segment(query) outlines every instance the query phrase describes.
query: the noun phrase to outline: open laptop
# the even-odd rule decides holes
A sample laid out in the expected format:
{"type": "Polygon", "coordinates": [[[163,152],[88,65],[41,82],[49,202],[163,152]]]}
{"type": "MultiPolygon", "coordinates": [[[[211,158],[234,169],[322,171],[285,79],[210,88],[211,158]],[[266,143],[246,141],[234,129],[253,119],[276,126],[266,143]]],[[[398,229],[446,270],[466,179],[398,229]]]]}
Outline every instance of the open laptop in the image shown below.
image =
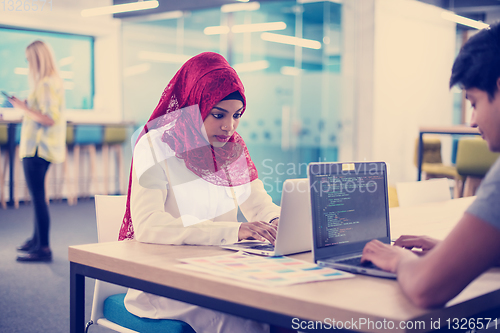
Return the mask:
{"type": "Polygon", "coordinates": [[[281,211],[276,240],[274,246],[268,242],[244,241],[237,243],[223,246],[223,248],[268,256],[278,256],[310,251],[312,246],[312,235],[309,184],[308,179],[288,179],[283,184],[283,188],[281,202],[281,211]]]}
{"type": "Polygon", "coordinates": [[[308,175],[310,187],[313,233],[313,245],[312,249],[315,262],[319,265],[356,273],[388,278],[396,278],[395,274],[381,270],[370,262],[361,264],[360,260],[365,244],[375,238],[390,245],[390,228],[388,202],[387,173],[386,163],[382,162],[336,163],[324,162],[326,163],[311,163],[308,167],[308,175]]]}

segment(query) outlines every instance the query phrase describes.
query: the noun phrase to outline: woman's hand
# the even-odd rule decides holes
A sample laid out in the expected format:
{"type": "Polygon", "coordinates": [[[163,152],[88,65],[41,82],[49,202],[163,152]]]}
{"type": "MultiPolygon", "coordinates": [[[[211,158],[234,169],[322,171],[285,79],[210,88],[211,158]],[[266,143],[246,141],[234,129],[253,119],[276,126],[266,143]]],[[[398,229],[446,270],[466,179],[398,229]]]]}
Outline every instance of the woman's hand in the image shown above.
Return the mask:
{"type": "Polygon", "coordinates": [[[17,98],[18,97],[13,96],[7,100],[12,104],[14,108],[16,108],[24,110],[27,108],[26,101],[22,101],[17,98]]]}
{"type": "Polygon", "coordinates": [[[395,241],[394,245],[410,250],[415,249],[421,249],[421,254],[425,254],[428,251],[435,247],[435,246],[441,241],[427,236],[422,236],[402,235],[395,241]]]}
{"type": "Polygon", "coordinates": [[[248,239],[251,240],[268,241],[274,245],[276,237],[277,228],[271,224],[264,222],[242,222],[238,234],[238,240],[248,239]]]}
{"type": "Polygon", "coordinates": [[[381,242],[377,240],[373,240],[366,244],[363,250],[363,254],[361,260],[363,262],[367,261],[371,261],[375,265],[383,270],[395,273],[400,260],[405,256],[409,255],[414,256],[412,252],[404,249],[400,247],[388,245],[381,242]]]}
{"type": "Polygon", "coordinates": [[[43,114],[39,111],[33,110],[28,107],[26,103],[27,103],[26,100],[22,101],[17,98],[13,96],[11,97],[13,98],[9,98],[9,102],[13,105],[14,108],[16,108],[20,109],[24,111],[26,115],[30,116],[32,119],[41,124],[45,126],[50,126],[54,125],[54,120],[50,117],[44,114],[43,114]]]}

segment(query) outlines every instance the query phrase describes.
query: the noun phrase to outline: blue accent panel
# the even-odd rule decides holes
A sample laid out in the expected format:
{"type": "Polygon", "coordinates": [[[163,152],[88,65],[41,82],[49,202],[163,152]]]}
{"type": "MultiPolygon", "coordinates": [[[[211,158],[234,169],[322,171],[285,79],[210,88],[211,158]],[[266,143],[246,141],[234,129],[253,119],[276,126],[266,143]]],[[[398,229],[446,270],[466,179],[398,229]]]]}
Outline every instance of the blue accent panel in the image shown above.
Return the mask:
{"type": "Polygon", "coordinates": [[[134,315],[127,311],[124,305],[124,298],[126,294],[123,293],[110,296],[104,301],[104,307],[103,309],[104,317],[110,321],[119,325],[138,332],[145,333],[167,332],[172,333],[196,333],[189,325],[182,321],[165,319],[157,319],[141,318],[134,315]]]}
{"type": "Polygon", "coordinates": [[[459,138],[454,138],[452,142],[452,149],[451,162],[454,166],[456,163],[457,154],[459,138]]]}
{"type": "Polygon", "coordinates": [[[75,125],[74,136],[74,143],[79,145],[98,144],[102,144],[103,140],[103,126],[93,125],[75,125]]]}
{"type": "Polygon", "coordinates": [[[15,127],[16,125],[15,140],[15,144],[18,145],[20,143],[21,133],[22,124],[16,124],[15,127]]]}
{"type": "Polygon", "coordinates": [[[265,190],[272,198],[274,203],[279,205],[281,200],[282,188],[283,183],[286,179],[301,178],[307,178],[307,167],[310,162],[334,162],[338,160],[338,147],[327,147],[321,148],[316,146],[298,147],[288,150],[282,150],[281,146],[275,145],[246,143],[251,157],[258,171],[259,179],[263,182],[265,190]]]}

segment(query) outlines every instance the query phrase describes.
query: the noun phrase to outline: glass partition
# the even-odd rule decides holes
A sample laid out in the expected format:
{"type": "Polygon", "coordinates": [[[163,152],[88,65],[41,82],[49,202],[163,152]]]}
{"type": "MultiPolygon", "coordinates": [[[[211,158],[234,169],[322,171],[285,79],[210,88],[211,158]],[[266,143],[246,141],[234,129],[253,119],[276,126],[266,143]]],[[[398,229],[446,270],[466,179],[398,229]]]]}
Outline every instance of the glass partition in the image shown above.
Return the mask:
{"type": "Polygon", "coordinates": [[[339,142],[353,140],[343,134],[343,122],[352,122],[353,110],[341,107],[352,103],[344,103],[345,96],[353,96],[352,87],[344,84],[344,72],[342,66],[343,41],[342,4],[329,1],[314,2],[301,4],[294,1],[262,2],[257,9],[227,12],[223,7],[185,13],[180,17],[167,19],[156,16],[147,17],[140,21],[123,21],[124,102],[126,118],[144,124],[158,102],[162,91],[185,60],[204,51],[213,51],[222,54],[237,71],[245,87],[248,106],[237,130],[244,139],[259,173],[259,177],[276,203],[280,203],[282,184],[286,178],[307,178],[307,163],[321,161],[337,161],[339,154],[339,142]],[[291,37],[292,43],[306,43],[306,46],[293,45],[284,37],[291,37]]]}

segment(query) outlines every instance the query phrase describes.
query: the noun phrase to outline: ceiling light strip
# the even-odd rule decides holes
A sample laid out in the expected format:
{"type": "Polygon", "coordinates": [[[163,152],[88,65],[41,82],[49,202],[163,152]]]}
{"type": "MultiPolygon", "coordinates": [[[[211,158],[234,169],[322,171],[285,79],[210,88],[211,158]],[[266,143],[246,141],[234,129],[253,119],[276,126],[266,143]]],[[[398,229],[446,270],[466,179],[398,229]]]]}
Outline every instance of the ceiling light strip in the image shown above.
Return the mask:
{"type": "Polygon", "coordinates": [[[221,12],[226,13],[241,11],[254,11],[260,9],[260,3],[255,1],[253,2],[252,2],[228,4],[221,6],[221,12]]]}
{"type": "Polygon", "coordinates": [[[204,30],[204,34],[207,35],[225,34],[229,33],[230,30],[228,26],[212,26],[210,27],[206,27],[204,30]]]}
{"type": "Polygon", "coordinates": [[[467,26],[478,29],[483,29],[489,27],[489,25],[483,22],[474,20],[461,16],[455,14],[447,11],[443,11],[441,15],[443,19],[444,19],[461,24],[467,26]]]}
{"type": "Polygon", "coordinates": [[[260,35],[262,39],[267,41],[281,43],[308,48],[315,49],[321,49],[322,45],[321,42],[313,40],[300,38],[296,37],[277,34],[265,32],[260,35]]]}
{"type": "Polygon", "coordinates": [[[129,3],[110,6],[100,7],[82,10],[81,12],[81,16],[84,17],[96,16],[109,14],[113,14],[134,11],[156,8],[159,6],[159,2],[156,0],[149,0],[147,1],[140,1],[129,3]]]}

